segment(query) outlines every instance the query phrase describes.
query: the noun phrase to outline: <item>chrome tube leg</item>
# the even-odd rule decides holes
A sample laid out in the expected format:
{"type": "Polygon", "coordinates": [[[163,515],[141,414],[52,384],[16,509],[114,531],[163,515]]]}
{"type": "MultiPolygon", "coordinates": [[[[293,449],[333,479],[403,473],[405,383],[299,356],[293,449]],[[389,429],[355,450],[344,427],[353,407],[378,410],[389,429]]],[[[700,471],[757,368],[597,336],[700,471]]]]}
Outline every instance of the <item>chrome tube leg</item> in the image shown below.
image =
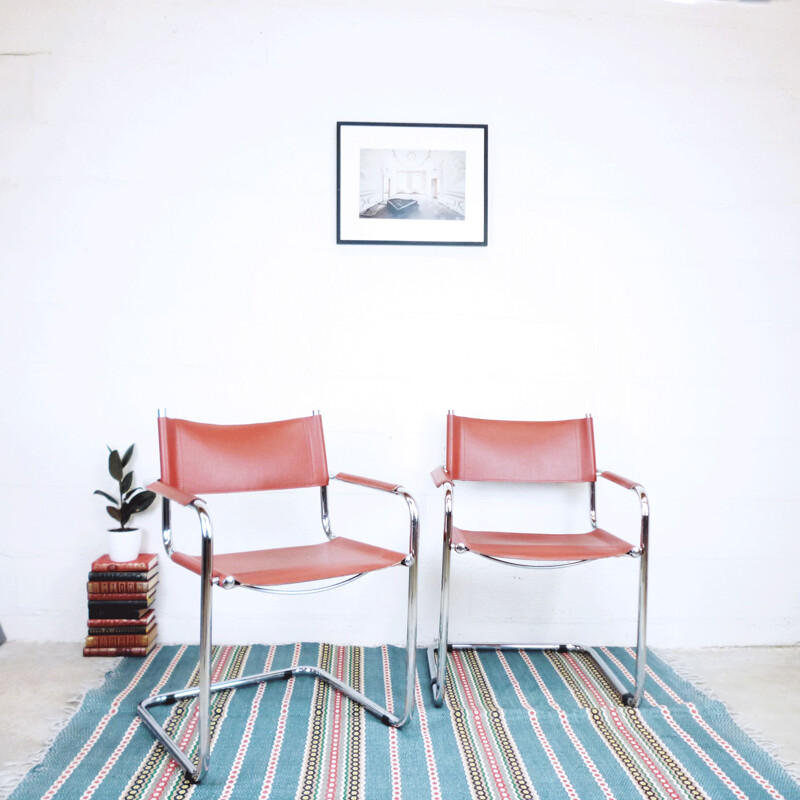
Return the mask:
{"type": "Polygon", "coordinates": [[[201,550],[202,560],[200,598],[200,643],[198,663],[198,684],[195,688],[153,696],[139,703],[138,713],[143,723],[178,763],[190,781],[196,783],[202,781],[208,770],[210,758],[210,715],[211,693],[220,689],[211,685],[212,660],[211,656],[212,634],[212,579],[213,539],[211,523],[206,510],[199,503],[195,508],[199,516],[202,535],[201,550]],[[166,732],[150,713],[150,707],[157,705],[171,705],[177,701],[197,697],[198,709],[198,739],[197,762],[193,763],[189,757],[166,732]]]}
{"type": "Polygon", "coordinates": [[[446,675],[446,668],[448,647],[449,623],[449,594],[451,550],[448,544],[443,555],[443,564],[441,592],[439,632],[438,644],[436,648],[436,669],[432,687],[434,705],[441,706],[443,700],[446,675]]]}
{"type": "Polygon", "coordinates": [[[438,643],[429,649],[428,654],[429,669],[431,678],[431,688],[434,705],[438,707],[442,705],[444,693],[448,647],[449,607],[449,594],[452,528],[452,490],[448,489],[445,496],[445,524],[443,534],[442,568],[440,598],[440,613],[438,643]]]}
{"type": "Polygon", "coordinates": [[[199,722],[198,759],[196,773],[191,779],[195,782],[200,782],[208,770],[210,758],[210,719],[212,626],[212,577],[211,572],[213,557],[213,546],[210,525],[207,515],[201,512],[202,542],[202,551],[200,645],[198,672],[199,682],[199,722]]]}
{"type": "Polygon", "coordinates": [[[637,707],[643,694],[646,677],[646,639],[647,617],[648,583],[649,531],[650,506],[648,497],[642,487],[638,485],[634,487],[640,501],[641,511],[640,566],[639,581],[638,618],[635,687],[632,695],[626,696],[625,701],[630,706],[637,707]]]}
{"type": "Polygon", "coordinates": [[[635,707],[639,705],[643,693],[646,676],[646,640],[648,585],[648,550],[646,546],[641,556],[640,568],[638,621],[635,687],[632,699],[629,704],[635,707]]]}
{"type": "MultiPolygon", "coordinates": [[[[404,725],[411,718],[415,702],[417,639],[417,609],[418,605],[417,594],[417,562],[416,547],[412,554],[413,560],[409,567],[408,584],[406,657],[406,668],[404,706],[400,726],[404,725]]],[[[416,533],[412,533],[412,539],[417,540],[419,524],[415,508],[412,517],[412,527],[416,528],[416,533]]]]}

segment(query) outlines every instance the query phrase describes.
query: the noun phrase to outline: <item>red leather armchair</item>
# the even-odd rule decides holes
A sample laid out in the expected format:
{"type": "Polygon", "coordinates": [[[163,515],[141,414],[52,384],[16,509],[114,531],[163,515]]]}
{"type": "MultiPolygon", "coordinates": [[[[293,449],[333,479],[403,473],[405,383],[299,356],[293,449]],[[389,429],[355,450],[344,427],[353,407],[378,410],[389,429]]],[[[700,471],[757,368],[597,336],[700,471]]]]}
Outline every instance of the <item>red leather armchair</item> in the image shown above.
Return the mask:
{"type": "Polygon", "coordinates": [[[213,425],[159,416],[161,480],[148,487],[162,497],[162,535],[166,552],[174,562],[200,576],[200,619],[199,686],[155,695],[141,702],[138,711],[145,725],[172,755],[192,782],[200,782],[208,770],[210,754],[210,700],[212,693],[305,674],[327,682],[389,725],[400,727],[409,720],[413,709],[416,654],[416,566],[419,526],[416,504],[410,494],[399,485],[341,473],[329,479],[321,416],[315,415],[304,418],[248,425],[213,425]],[[408,569],[405,696],[396,716],[326,671],[314,666],[299,666],[215,684],[211,683],[211,622],[212,590],[246,588],[283,594],[315,592],[335,588],[373,571],[399,566],[408,569]],[[320,496],[322,534],[320,543],[238,552],[216,552],[210,516],[202,496],[221,493],[260,492],[293,488],[317,489],[320,496]],[[401,497],[407,505],[410,522],[408,549],[393,550],[334,535],[330,521],[327,492],[330,480],[338,480],[401,497]],[[153,706],[170,704],[183,699],[195,699],[199,706],[199,738],[197,764],[183,751],[149,712],[153,706]],[[174,547],[171,519],[172,502],[197,512],[201,544],[199,556],[186,553],[174,547]]]}
{"type": "Polygon", "coordinates": [[[432,474],[436,487],[445,487],[443,545],[439,632],[437,642],[427,650],[434,704],[441,705],[445,689],[447,651],[452,649],[483,648],[586,650],[617,689],[625,705],[637,706],[642,695],[646,672],[646,624],[649,503],[642,485],[611,472],[598,472],[596,468],[592,417],[559,421],[512,421],[479,419],[456,416],[451,411],[447,419],[446,466],[435,469],[432,474]],[[503,645],[454,644],[448,640],[451,552],[477,554],[497,563],[519,568],[536,569],[571,566],[613,557],[630,556],[639,562],[639,595],[635,686],[631,689],[624,687],[595,648],[569,644],[503,645]],[[476,481],[528,483],[580,483],[588,485],[590,529],[586,532],[563,534],[507,532],[491,530],[469,530],[456,526],[453,512],[455,484],[467,486],[476,481]],[[636,493],[640,505],[641,519],[638,544],[632,544],[597,526],[595,483],[599,477],[636,493]]]}

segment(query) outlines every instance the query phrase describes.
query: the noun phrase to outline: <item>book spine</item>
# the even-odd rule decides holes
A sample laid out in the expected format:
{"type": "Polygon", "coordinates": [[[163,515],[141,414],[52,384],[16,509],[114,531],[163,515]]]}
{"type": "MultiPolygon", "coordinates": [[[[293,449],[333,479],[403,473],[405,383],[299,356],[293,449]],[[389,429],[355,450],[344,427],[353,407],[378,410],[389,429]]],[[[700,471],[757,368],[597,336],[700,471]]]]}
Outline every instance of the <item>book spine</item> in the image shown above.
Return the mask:
{"type": "Polygon", "coordinates": [[[92,608],[93,603],[89,606],[89,619],[106,619],[119,620],[123,619],[140,620],[143,614],[143,609],[123,606],[116,608],[108,608],[107,604],[103,604],[98,608],[92,608]]]}
{"type": "Polygon", "coordinates": [[[151,604],[155,596],[153,592],[149,593],[139,592],[128,593],[118,592],[114,593],[110,592],[89,592],[88,597],[89,601],[106,603],[107,602],[130,601],[143,601],[147,604],[151,604]]]}
{"type": "Polygon", "coordinates": [[[146,647],[129,646],[115,647],[83,647],[83,655],[86,657],[95,657],[99,656],[103,657],[124,656],[144,656],[148,654],[154,645],[146,647]]]}
{"type": "Polygon", "coordinates": [[[156,631],[154,631],[149,634],[135,635],[128,634],[124,635],[90,635],[86,637],[85,644],[86,647],[146,647],[155,639],[156,631]]]}
{"type": "Polygon", "coordinates": [[[118,617],[103,617],[89,618],[88,625],[90,629],[97,627],[124,626],[126,627],[130,626],[134,627],[150,625],[154,621],[155,613],[152,609],[141,615],[127,619],[118,617]]]}
{"type": "Polygon", "coordinates": [[[89,581],[87,584],[87,591],[91,594],[113,594],[148,593],[152,591],[156,585],[156,581],[133,581],[121,580],[119,581],[89,581]]]}
{"type": "Polygon", "coordinates": [[[98,609],[105,607],[112,609],[145,609],[151,605],[154,598],[154,595],[139,595],[132,598],[115,600],[104,597],[100,599],[89,599],[89,609],[98,609]]]}
{"type": "MultiPolygon", "coordinates": [[[[93,636],[122,635],[149,635],[156,627],[154,623],[150,625],[133,625],[125,626],[121,625],[97,626],[90,625],[88,628],[88,635],[93,636]]],[[[136,620],[137,624],[140,621],[136,620]]]]}
{"type": "Polygon", "coordinates": [[[111,580],[118,581],[150,581],[158,575],[158,569],[153,569],[149,571],[132,571],[104,572],[89,571],[88,578],[89,581],[107,581],[111,580]]]}
{"type": "Polygon", "coordinates": [[[154,554],[145,554],[145,557],[128,562],[116,562],[112,561],[106,556],[94,561],[91,566],[91,571],[109,573],[141,571],[148,571],[155,567],[158,562],[158,556],[154,554]]]}

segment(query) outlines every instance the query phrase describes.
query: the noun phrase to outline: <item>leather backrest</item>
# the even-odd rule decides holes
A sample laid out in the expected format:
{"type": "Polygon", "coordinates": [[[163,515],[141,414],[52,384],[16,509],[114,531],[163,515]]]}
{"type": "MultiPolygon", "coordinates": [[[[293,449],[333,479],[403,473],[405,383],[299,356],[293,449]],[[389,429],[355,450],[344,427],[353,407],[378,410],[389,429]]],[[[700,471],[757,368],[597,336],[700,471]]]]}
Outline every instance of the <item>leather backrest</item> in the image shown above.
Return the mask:
{"type": "Polygon", "coordinates": [[[592,482],[596,480],[596,469],[592,421],[590,417],[559,421],[517,421],[489,420],[461,417],[450,414],[448,418],[447,441],[447,469],[454,480],[525,482],[592,482]]]}
{"type": "Polygon", "coordinates": [[[163,417],[159,418],[159,435],[162,481],[192,494],[203,494],[295,488],[328,485],[328,472],[321,417],[315,416],[275,422],[241,425],[216,425],[163,417]]]}

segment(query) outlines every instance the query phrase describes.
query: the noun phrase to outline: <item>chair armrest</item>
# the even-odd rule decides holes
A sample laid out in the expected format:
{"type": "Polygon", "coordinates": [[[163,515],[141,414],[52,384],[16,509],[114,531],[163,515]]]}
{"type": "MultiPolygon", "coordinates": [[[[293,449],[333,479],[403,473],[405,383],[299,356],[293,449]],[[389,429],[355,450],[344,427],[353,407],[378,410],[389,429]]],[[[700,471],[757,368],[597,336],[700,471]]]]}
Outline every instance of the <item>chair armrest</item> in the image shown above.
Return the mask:
{"type": "Polygon", "coordinates": [[[211,562],[213,558],[213,532],[210,519],[205,507],[204,501],[200,498],[159,481],[150,484],[147,488],[163,498],[162,509],[162,541],[166,552],[170,559],[174,559],[174,550],[170,508],[170,501],[174,501],[185,507],[190,507],[197,511],[202,541],[203,565],[204,580],[210,580],[211,562]]]}
{"type": "Polygon", "coordinates": [[[640,505],[641,521],[640,544],[639,555],[646,555],[648,549],[649,539],[649,523],[650,511],[649,500],[644,488],[641,484],[609,471],[603,471],[598,473],[598,477],[602,477],[626,489],[634,491],[637,495],[640,505]]]}
{"type": "Polygon", "coordinates": [[[158,495],[178,503],[183,506],[187,506],[197,502],[203,502],[201,498],[178,489],[160,481],[157,481],[145,487],[158,495]]]}
{"type": "Polygon", "coordinates": [[[337,473],[332,479],[368,488],[376,489],[403,497],[408,507],[410,523],[409,542],[409,556],[404,562],[407,566],[411,566],[415,563],[418,550],[419,532],[419,517],[416,503],[410,493],[401,485],[358,476],[347,473],[337,473]]]}
{"type": "Polygon", "coordinates": [[[359,476],[347,473],[339,473],[332,477],[333,479],[369,488],[376,489],[387,492],[397,494],[402,487],[399,484],[386,482],[359,476]]]}
{"type": "Polygon", "coordinates": [[[452,480],[447,471],[444,467],[438,467],[431,472],[431,476],[436,487],[440,487],[446,483],[450,484],[452,488],[452,480]]]}
{"type": "Polygon", "coordinates": [[[598,476],[606,479],[627,489],[634,489],[638,486],[642,487],[637,483],[615,473],[610,471],[603,471],[598,473],[598,476]]]}

